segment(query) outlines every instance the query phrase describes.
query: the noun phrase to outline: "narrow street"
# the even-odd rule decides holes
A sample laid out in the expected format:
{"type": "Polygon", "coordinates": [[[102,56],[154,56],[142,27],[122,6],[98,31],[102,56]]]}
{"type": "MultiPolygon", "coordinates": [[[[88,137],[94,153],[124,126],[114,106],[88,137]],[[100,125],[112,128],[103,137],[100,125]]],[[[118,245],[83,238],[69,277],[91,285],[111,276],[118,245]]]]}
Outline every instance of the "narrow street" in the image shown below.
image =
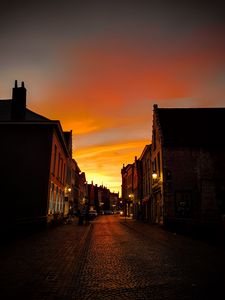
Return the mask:
{"type": "Polygon", "coordinates": [[[99,216],[88,226],[79,226],[75,223],[70,225],[64,225],[19,241],[1,247],[0,274],[1,289],[0,287],[0,299],[77,299],[81,300],[86,299],[92,300],[105,299],[150,299],[159,300],[163,299],[172,300],[180,299],[187,300],[225,299],[225,248],[212,245],[186,237],[167,232],[156,226],[152,226],[131,220],[125,220],[116,215],[114,216],[99,216]]]}

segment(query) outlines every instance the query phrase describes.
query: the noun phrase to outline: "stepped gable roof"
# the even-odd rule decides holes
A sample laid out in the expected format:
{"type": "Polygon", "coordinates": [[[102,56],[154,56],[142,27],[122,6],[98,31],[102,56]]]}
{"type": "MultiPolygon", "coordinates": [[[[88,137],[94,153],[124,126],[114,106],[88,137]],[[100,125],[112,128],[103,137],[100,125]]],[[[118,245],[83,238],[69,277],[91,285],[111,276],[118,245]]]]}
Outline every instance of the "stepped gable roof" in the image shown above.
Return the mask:
{"type": "Polygon", "coordinates": [[[225,146],[224,132],[225,130],[225,108],[156,108],[157,117],[160,127],[164,145],[184,146],[197,147],[216,147],[225,146]]]}

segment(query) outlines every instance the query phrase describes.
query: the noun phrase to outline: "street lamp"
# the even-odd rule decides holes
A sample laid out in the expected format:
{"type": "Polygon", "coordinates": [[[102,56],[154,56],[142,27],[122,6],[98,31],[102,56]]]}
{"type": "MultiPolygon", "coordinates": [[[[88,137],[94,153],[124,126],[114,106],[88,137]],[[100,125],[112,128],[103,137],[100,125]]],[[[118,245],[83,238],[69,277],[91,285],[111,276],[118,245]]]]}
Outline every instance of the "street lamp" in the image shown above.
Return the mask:
{"type": "Polygon", "coordinates": [[[152,176],[153,180],[156,180],[157,178],[157,173],[154,171],[153,170],[152,176]]]}
{"type": "Polygon", "coordinates": [[[134,194],[129,194],[129,198],[131,199],[132,202],[134,199],[134,194]]]}

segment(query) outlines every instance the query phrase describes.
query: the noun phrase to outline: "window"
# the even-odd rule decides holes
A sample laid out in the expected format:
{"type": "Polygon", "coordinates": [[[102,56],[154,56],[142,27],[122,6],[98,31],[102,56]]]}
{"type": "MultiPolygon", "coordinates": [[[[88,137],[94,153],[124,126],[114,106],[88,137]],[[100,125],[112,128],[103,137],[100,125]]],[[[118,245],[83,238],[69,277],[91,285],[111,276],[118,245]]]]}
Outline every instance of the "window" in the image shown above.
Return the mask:
{"type": "Polygon", "coordinates": [[[160,176],[161,171],[160,160],[160,152],[158,152],[157,155],[157,161],[158,173],[159,178],[160,176]]]}
{"type": "Polygon", "coordinates": [[[52,173],[55,174],[56,161],[57,153],[57,147],[55,144],[54,149],[54,156],[53,160],[54,158],[53,163],[53,168],[52,173]]]}
{"type": "Polygon", "coordinates": [[[153,162],[153,172],[157,172],[157,168],[156,159],[156,157],[153,162]]]}
{"type": "Polygon", "coordinates": [[[61,164],[60,169],[61,167],[60,173],[60,177],[62,181],[63,177],[63,160],[61,157],[61,164]]]}
{"type": "Polygon", "coordinates": [[[65,183],[66,167],[65,163],[64,162],[63,173],[63,183],[65,183]]]}
{"type": "Polygon", "coordinates": [[[64,181],[64,172],[65,164],[63,163],[63,159],[62,162],[62,170],[61,168],[62,172],[61,179],[63,183],[64,181]]]}
{"type": "Polygon", "coordinates": [[[58,212],[59,199],[58,188],[57,186],[56,188],[56,196],[55,207],[54,212],[58,212]]]}
{"type": "Polygon", "coordinates": [[[175,195],[175,212],[177,217],[190,217],[191,215],[191,192],[189,191],[177,191],[175,195]]]}
{"type": "Polygon", "coordinates": [[[60,152],[58,155],[58,166],[57,175],[58,179],[60,175],[60,165],[61,161],[60,156],[60,152]]]}
{"type": "Polygon", "coordinates": [[[48,213],[50,214],[53,213],[54,209],[54,183],[51,183],[50,198],[49,205],[49,209],[48,213]]]}

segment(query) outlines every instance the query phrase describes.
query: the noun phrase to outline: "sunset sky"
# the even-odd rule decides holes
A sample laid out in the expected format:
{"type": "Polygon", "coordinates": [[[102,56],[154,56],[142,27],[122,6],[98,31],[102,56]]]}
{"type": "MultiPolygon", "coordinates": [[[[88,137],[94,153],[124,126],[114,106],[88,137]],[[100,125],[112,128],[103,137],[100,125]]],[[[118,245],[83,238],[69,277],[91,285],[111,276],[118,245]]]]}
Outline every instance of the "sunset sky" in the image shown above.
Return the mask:
{"type": "Polygon", "coordinates": [[[85,172],[87,180],[107,186],[111,191],[120,192],[121,180],[121,169],[124,164],[133,163],[135,156],[139,157],[145,145],[151,143],[152,112],[153,104],[157,103],[161,107],[225,107],[225,19],[222,4],[216,1],[175,1],[131,1],[60,0],[50,1],[46,0],[32,1],[33,0],[1,1],[0,14],[0,99],[11,98],[11,90],[15,80],[24,81],[27,89],[27,107],[49,118],[60,120],[64,130],[73,130],[73,154],[81,170],[85,172]]]}

